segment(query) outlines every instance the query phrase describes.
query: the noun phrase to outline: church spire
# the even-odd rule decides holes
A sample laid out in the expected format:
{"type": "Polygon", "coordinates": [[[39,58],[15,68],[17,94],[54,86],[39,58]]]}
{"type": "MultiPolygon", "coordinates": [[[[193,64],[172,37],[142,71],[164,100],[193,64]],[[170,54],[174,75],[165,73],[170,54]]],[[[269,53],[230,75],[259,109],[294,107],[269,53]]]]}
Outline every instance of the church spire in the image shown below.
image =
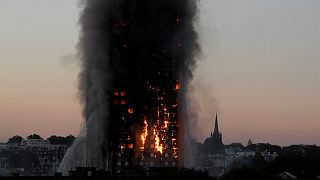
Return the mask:
{"type": "Polygon", "coordinates": [[[214,129],[214,133],[212,134],[219,134],[219,130],[218,123],[217,113],[216,112],[215,122],[214,129]]]}

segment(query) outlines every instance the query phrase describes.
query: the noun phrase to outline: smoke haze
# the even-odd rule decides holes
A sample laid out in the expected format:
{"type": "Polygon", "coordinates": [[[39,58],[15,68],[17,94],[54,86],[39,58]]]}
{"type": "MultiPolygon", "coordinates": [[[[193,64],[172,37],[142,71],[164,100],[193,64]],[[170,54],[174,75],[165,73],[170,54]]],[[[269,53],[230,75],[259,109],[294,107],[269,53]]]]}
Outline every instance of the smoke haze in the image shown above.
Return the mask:
{"type": "MultiPolygon", "coordinates": [[[[178,81],[181,86],[179,93],[180,104],[179,117],[184,125],[184,136],[189,140],[186,99],[187,86],[192,78],[192,74],[195,64],[195,56],[198,52],[197,36],[193,24],[197,10],[195,0],[107,0],[89,0],[82,2],[83,9],[80,16],[81,33],[78,48],[81,61],[80,90],[81,101],[84,107],[83,114],[86,120],[86,161],[100,168],[105,168],[107,155],[110,148],[108,144],[110,140],[109,133],[111,123],[109,119],[109,102],[112,89],[120,86],[131,91],[135,96],[131,97],[142,104],[136,104],[137,112],[143,112],[143,109],[150,101],[142,88],[147,84],[155,84],[162,89],[172,88],[178,81]],[[122,32],[116,28],[126,27],[126,31],[122,32]]],[[[191,149],[186,146],[191,143],[185,141],[185,149],[191,149]]],[[[187,150],[185,156],[189,156],[187,150]]]]}

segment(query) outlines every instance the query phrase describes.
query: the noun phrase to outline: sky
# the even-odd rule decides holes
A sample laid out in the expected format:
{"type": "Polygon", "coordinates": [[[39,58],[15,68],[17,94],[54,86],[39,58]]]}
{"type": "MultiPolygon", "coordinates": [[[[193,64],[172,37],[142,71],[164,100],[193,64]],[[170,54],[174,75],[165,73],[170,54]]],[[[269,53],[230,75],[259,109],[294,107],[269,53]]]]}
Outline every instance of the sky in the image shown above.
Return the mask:
{"type": "Polygon", "coordinates": [[[76,51],[75,47],[78,39],[79,27],[77,24],[78,18],[78,10],[77,1],[73,0],[30,0],[26,1],[16,0],[1,0],[0,5],[0,106],[0,139],[3,141],[12,136],[18,134],[24,136],[33,133],[37,133],[45,137],[47,137],[53,134],[62,135],[76,134],[81,126],[82,119],[81,114],[81,108],[77,99],[77,77],[79,69],[75,66],[68,64],[66,57],[72,57],[76,51]]]}
{"type": "MultiPolygon", "coordinates": [[[[193,134],[201,143],[213,128],[213,116],[218,111],[220,129],[225,143],[238,142],[246,143],[250,138],[255,142],[267,142],[281,145],[296,144],[320,144],[320,18],[320,1],[316,0],[303,1],[299,0],[226,0],[201,0],[199,8],[199,16],[195,25],[199,34],[199,41],[202,48],[194,74],[190,89],[191,96],[190,107],[198,113],[193,134]]],[[[79,68],[75,62],[76,46],[79,34],[78,16],[79,8],[77,0],[30,0],[26,1],[16,0],[0,0],[0,142],[16,134],[26,136],[35,132],[46,138],[53,134],[62,135],[77,134],[82,126],[81,107],[79,103],[77,85],[79,68]]]]}

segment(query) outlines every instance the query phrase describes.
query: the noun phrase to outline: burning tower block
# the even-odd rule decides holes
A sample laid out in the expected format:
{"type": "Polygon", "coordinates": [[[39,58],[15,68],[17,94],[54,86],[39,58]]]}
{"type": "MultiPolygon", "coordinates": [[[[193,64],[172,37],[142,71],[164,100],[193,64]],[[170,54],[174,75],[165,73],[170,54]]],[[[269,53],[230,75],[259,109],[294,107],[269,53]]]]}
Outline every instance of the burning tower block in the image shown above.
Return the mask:
{"type": "Polygon", "coordinates": [[[88,162],[103,161],[96,163],[104,169],[121,173],[134,166],[151,167],[177,167],[183,163],[184,120],[185,94],[187,85],[192,76],[191,69],[194,64],[194,57],[198,49],[195,32],[192,23],[196,8],[195,0],[87,0],[86,5],[82,13],[82,25],[83,63],[84,79],[88,87],[84,91],[87,106],[86,117],[104,117],[94,122],[99,124],[96,129],[88,128],[87,135],[93,139],[98,139],[95,146],[87,146],[88,162]],[[94,138],[95,134],[99,134],[98,138],[94,138]],[[100,147],[100,151],[96,151],[96,147],[100,147]],[[95,107],[101,111],[94,111],[95,107]],[[101,110],[101,106],[107,108],[101,110]],[[100,161],[99,154],[102,156],[100,161]]]}

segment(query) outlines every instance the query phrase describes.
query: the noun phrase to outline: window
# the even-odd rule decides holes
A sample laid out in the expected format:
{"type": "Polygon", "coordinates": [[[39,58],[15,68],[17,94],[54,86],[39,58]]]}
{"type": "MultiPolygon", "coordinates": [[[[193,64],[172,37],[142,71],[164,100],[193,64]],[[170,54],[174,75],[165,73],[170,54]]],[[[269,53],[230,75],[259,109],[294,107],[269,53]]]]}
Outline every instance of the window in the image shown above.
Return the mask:
{"type": "Polygon", "coordinates": [[[131,142],[129,145],[128,143],[128,148],[133,149],[134,146],[131,142]]]}
{"type": "Polygon", "coordinates": [[[126,96],[126,92],[125,91],[121,91],[121,96],[126,96]]]}
{"type": "Polygon", "coordinates": [[[168,166],[169,163],[167,162],[165,162],[165,166],[168,166]]]}
{"type": "Polygon", "coordinates": [[[169,157],[169,154],[167,153],[165,153],[165,157],[169,157]]]}
{"type": "Polygon", "coordinates": [[[115,105],[119,104],[118,100],[114,100],[114,103],[115,105]]]}
{"type": "Polygon", "coordinates": [[[117,164],[119,166],[121,166],[121,161],[118,161],[117,164]]]}
{"type": "Polygon", "coordinates": [[[121,104],[124,105],[126,104],[126,100],[121,100],[121,104]]]}
{"type": "Polygon", "coordinates": [[[126,166],[130,165],[129,164],[126,160],[125,165],[126,166]]]}
{"type": "Polygon", "coordinates": [[[154,157],[154,153],[150,153],[150,157],[154,157]]]}
{"type": "Polygon", "coordinates": [[[119,92],[118,91],[114,91],[114,96],[119,96],[119,92]]]}

